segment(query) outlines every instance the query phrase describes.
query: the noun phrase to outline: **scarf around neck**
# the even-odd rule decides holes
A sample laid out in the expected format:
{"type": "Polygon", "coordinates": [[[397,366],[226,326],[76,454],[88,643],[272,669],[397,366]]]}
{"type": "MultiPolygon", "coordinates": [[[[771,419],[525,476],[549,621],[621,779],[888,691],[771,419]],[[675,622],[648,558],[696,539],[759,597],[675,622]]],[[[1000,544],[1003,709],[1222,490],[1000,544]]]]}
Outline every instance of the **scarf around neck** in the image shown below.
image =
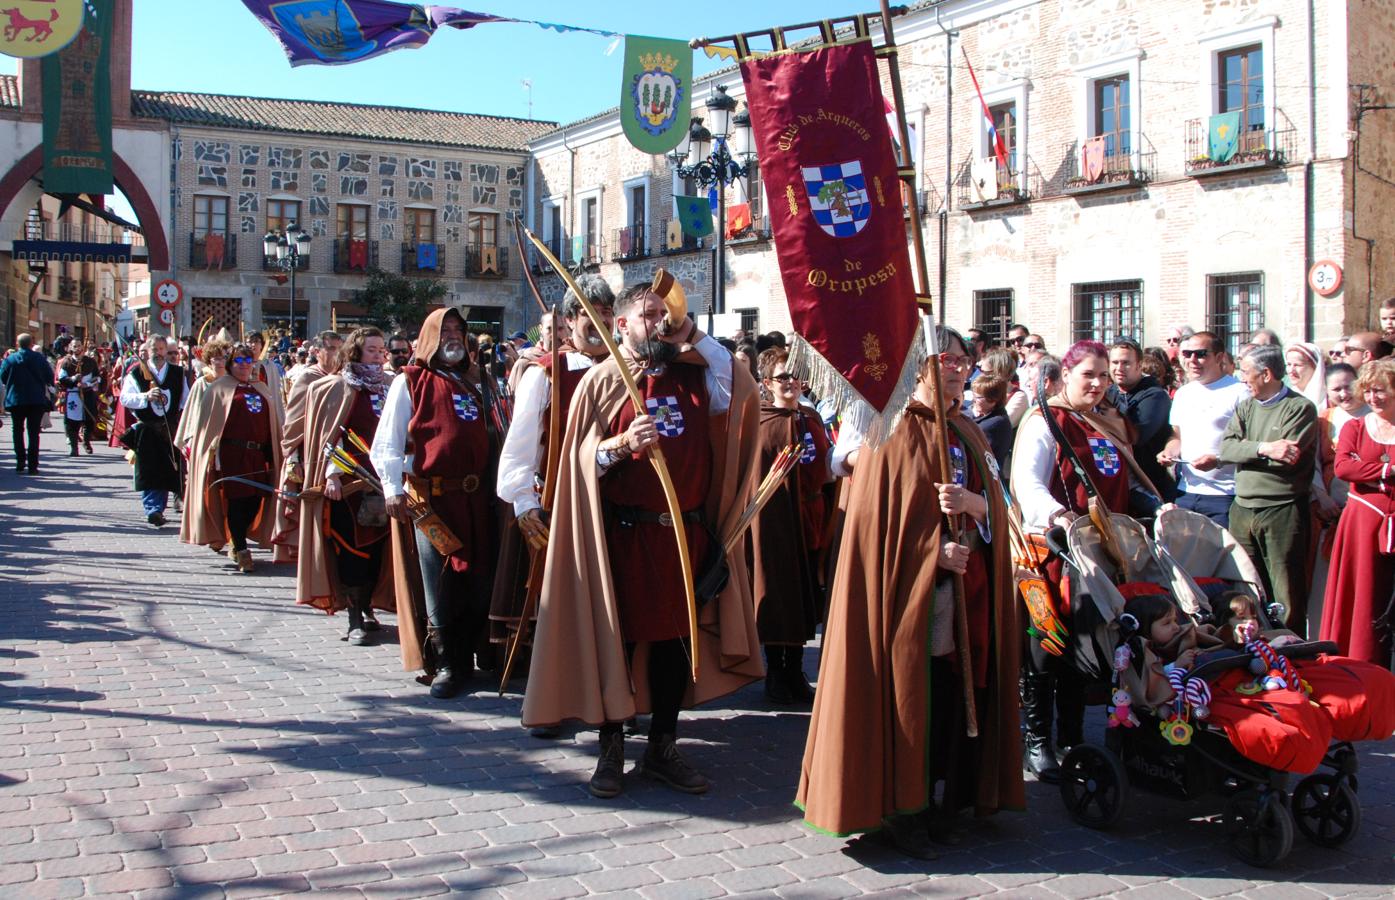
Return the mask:
{"type": "Polygon", "coordinates": [[[382,366],[377,366],[354,362],[348,362],[342,372],[345,381],[352,389],[365,391],[380,396],[386,395],[389,385],[387,376],[382,366]]]}

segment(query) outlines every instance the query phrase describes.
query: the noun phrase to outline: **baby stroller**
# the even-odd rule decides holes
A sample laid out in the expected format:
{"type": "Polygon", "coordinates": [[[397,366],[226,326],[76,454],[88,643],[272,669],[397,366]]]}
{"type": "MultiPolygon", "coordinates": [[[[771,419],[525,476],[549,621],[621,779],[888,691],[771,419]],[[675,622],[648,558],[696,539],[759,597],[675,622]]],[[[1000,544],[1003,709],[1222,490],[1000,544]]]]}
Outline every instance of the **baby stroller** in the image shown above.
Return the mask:
{"type": "MultiPolygon", "coordinates": [[[[1079,825],[1107,830],[1120,819],[1132,789],[1188,800],[1216,794],[1225,799],[1223,819],[1230,848],[1238,858],[1257,866],[1271,866],[1291,851],[1295,827],[1316,844],[1339,847],[1358,832],[1362,812],[1355,793],[1357,758],[1349,743],[1330,746],[1322,762],[1333,771],[1304,777],[1289,795],[1287,771],[1255,763],[1237,750],[1227,732],[1198,716],[1181,731],[1168,727],[1177,721],[1170,708],[1127,707],[1128,693],[1117,711],[1137,722],[1137,727],[1108,727],[1101,743],[1086,742],[1073,747],[1061,762],[1060,794],[1069,814],[1079,825]]],[[[1047,533],[1049,550],[1063,560],[1069,584],[1065,656],[1072,667],[1090,680],[1107,681],[1113,676],[1114,649],[1120,641],[1118,621],[1128,597],[1140,593],[1165,593],[1192,622],[1209,623],[1212,617],[1206,591],[1180,561],[1200,567],[1202,579],[1222,578],[1260,599],[1255,569],[1225,530],[1186,510],[1169,510],[1158,517],[1156,546],[1140,523],[1126,516],[1112,515],[1114,552],[1107,552],[1098,529],[1087,516],[1047,533]]],[[[1243,651],[1219,650],[1201,655],[1190,674],[1209,679],[1250,665],[1251,655],[1243,651]]],[[[1277,651],[1289,659],[1336,651],[1335,646],[1298,641],[1277,651]]],[[[1257,602],[1265,627],[1273,624],[1257,602]]],[[[1283,633],[1268,627],[1266,637],[1283,633]]]]}

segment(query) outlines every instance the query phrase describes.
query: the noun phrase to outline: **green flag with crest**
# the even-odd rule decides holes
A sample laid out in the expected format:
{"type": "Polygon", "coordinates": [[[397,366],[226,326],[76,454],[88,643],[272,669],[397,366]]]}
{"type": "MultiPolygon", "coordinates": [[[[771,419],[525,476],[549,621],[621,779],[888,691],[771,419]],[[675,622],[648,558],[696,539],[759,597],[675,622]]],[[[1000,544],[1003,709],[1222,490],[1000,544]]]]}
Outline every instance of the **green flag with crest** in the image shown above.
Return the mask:
{"type": "Polygon", "coordinates": [[[692,49],[683,41],[627,35],[626,39],[624,69],[620,107],[620,117],[625,136],[635,148],[652,155],[663,154],[677,146],[687,132],[691,116],[692,49]]]}

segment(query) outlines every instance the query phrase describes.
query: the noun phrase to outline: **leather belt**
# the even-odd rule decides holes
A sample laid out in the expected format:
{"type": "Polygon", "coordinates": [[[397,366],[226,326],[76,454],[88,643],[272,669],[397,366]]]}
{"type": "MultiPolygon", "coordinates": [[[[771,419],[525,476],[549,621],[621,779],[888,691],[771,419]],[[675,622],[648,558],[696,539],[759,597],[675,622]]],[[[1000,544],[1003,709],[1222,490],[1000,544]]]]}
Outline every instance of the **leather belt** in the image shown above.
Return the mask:
{"type": "MultiPolygon", "coordinates": [[[[611,505],[610,509],[622,526],[631,527],[639,523],[659,524],[665,527],[673,527],[674,523],[672,515],[668,512],[658,513],[635,507],[615,505],[611,505]]],[[[682,521],[687,524],[701,523],[705,517],[702,509],[682,511],[682,521]]]]}
{"type": "Polygon", "coordinates": [[[230,446],[258,451],[266,455],[270,455],[271,445],[234,439],[225,439],[221,442],[223,446],[230,446]]]}
{"type": "Polygon", "coordinates": [[[481,479],[476,473],[461,477],[449,478],[437,476],[426,478],[410,475],[406,476],[419,493],[427,493],[431,496],[440,496],[447,493],[474,493],[480,488],[481,479]]]}

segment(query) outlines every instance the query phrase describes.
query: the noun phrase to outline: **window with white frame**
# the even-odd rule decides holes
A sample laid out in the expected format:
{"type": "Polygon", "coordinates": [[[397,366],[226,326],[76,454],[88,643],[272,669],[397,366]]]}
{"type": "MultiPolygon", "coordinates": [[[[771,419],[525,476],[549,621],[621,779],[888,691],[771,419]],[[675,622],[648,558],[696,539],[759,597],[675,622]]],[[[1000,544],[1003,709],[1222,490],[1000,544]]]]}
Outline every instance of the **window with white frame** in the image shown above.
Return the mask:
{"type": "Polygon", "coordinates": [[[590,264],[599,262],[601,253],[601,193],[599,189],[577,196],[577,218],[573,240],[573,258],[581,262],[590,264]]]}
{"type": "Polygon", "coordinates": [[[1275,32],[1279,19],[1272,15],[1204,34],[1198,40],[1201,56],[1201,109],[1205,117],[1223,113],[1239,114],[1241,126],[1240,152],[1268,148],[1272,133],[1278,125],[1273,86],[1275,82],[1275,32]]]}
{"type": "Polygon", "coordinates": [[[649,224],[648,219],[648,202],[650,194],[650,180],[648,175],[625,182],[623,196],[625,223],[615,234],[614,255],[619,258],[636,258],[644,256],[648,253],[649,224]]]}
{"type": "MultiPolygon", "coordinates": [[[[983,100],[987,104],[994,128],[1003,141],[1008,163],[1008,172],[999,172],[999,190],[1017,189],[1026,191],[1026,172],[1027,166],[1026,149],[1028,145],[1027,124],[1027,96],[1028,84],[1024,79],[983,91],[983,100]]],[[[977,155],[981,160],[996,157],[996,147],[975,96],[973,115],[978,122],[977,155]]]]}

